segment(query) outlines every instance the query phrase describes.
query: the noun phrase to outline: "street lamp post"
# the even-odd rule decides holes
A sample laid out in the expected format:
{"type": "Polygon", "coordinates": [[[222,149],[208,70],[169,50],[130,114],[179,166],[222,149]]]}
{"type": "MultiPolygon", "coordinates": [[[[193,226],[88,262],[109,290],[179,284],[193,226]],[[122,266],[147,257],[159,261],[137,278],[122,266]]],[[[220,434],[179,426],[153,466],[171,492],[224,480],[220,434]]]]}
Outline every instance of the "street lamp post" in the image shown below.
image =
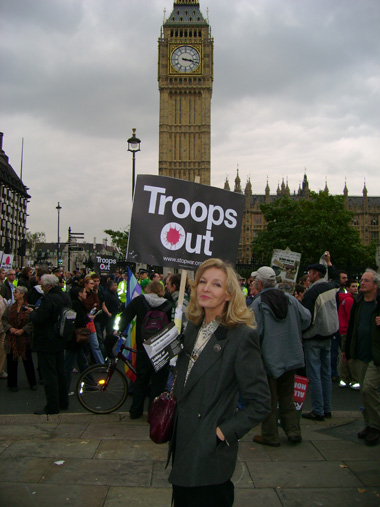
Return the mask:
{"type": "Polygon", "coordinates": [[[60,212],[62,208],[60,205],[59,201],[58,204],[56,208],[57,210],[58,215],[57,234],[57,267],[59,266],[60,254],[60,212]]]}
{"type": "Polygon", "coordinates": [[[140,150],[140,145],[141,141],[140,139],[136,137],[136,128],[132,128],[132,137],[127,140],[128,146],[128,151],[132,152],[132,200],[134,196],[135,180],[135,153],[142,150],[140,150]]]}

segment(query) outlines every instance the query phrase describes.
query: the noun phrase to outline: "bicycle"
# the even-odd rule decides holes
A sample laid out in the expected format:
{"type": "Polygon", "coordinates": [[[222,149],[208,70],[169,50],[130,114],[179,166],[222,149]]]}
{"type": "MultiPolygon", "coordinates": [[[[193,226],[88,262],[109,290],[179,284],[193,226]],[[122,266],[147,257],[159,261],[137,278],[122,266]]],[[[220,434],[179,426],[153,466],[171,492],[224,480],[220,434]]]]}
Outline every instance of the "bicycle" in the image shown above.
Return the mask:
{"type": "Polygon", "coordinates": [[[136,376],[137,373],[130,360],[123,354],[124,350],[136,354],[137,350],[127,346],[125,337],[121,333],[117,333],[118,339],[113,349],[115,352],[111,355],[115,356],[109,361],[109,364],[95,364],[86,369],[79,377],[76,388],[76,394],[79,401],[84,408],[96,414],[108,414],[116,410],[122,406],[126,399],[128,394],[128,383],[125,373],[116,368],[120,359],[136,376]]]}

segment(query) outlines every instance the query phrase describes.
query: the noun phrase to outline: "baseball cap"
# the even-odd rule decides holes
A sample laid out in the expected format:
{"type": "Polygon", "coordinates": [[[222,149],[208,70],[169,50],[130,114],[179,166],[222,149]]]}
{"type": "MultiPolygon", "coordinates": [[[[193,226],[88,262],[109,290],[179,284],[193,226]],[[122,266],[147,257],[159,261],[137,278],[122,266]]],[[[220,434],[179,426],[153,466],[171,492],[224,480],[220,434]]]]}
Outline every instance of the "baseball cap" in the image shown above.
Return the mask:
{"type": "Polygon", "coordinates": [[[255,272],[250,276],[255,276],[258,280],[265,281],[276,281],[276,274],[274,270],[270,267],[268,266],[264,266],[259,268],[259,269],[255,272]]]}

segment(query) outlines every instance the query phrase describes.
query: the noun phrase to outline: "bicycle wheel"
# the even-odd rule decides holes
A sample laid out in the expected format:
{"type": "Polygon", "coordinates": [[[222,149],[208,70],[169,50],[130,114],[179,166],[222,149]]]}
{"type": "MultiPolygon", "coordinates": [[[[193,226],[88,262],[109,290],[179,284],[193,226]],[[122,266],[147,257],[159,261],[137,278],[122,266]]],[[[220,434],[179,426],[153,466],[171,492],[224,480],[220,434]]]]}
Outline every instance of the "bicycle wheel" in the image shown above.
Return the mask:
{"type": "Polygon", "coordinates": [[[126,377],[121,371],[115,368],[106,387],[106,383],[109,370],[109,366],[97,364],[90,367],[83,372],[79,378],[76,390],[76,394],[79,401],[85,409],[97,414],[108,414],[118,409],[124,402],[128,393],[128,385],[126,377]]]}

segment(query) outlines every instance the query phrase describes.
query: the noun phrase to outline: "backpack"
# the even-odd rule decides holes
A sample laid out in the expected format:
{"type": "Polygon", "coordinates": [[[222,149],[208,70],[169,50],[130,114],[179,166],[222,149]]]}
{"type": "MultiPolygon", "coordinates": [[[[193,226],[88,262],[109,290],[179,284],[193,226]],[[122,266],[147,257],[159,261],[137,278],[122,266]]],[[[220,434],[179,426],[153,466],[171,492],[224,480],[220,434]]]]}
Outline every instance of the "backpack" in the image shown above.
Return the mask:
{"type": "Polygon", "coordinates": [[[59,336],[68,340],[72,338],[75,330],[75,326],[76,312],[72,308],[64,306],[60,310],[59,316],[58,316],[56,324],[56,329],[59,336]]]}
{"type": "Polygon", "coordinates": [[[168,304],[165,303],[159,307],[153,309],[149,306],[150,310],[146,314],[142,322],[141,335],[143,342],[147,340],[162,329],[169,324],[169,319],[166,311],[170,311],[171,307],[171,304],[168,300],[168,304]]]}

